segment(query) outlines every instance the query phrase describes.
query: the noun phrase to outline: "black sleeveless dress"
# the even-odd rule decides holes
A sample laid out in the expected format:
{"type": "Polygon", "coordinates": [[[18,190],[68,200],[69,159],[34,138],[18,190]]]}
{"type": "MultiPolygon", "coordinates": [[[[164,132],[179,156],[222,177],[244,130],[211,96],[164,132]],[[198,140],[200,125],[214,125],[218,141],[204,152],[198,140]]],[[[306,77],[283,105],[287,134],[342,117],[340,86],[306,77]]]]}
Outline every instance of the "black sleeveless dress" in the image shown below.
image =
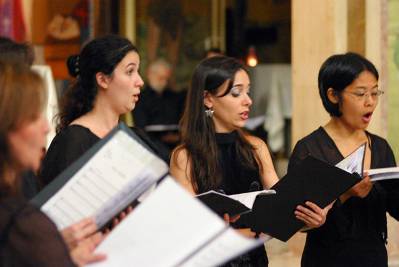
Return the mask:
{"type": "MultiPolygon", "coordinates": [[[[238,133],[235,131],[230,133],[216,133],[216,139],[218,147],[218,162],[222,172],[222,180],[220,186],[216,190],[222,191],[226,194],[237,194],[251,191],[262,190],[262,189],[258,165],[256,168],[250,168],[249,166],[245,166],[239,157],[236,147],[236,141],[238,137],[238,133]]],[[[263,245],[241,256],[226,264],[225,266],[261,266],[263,267],[268,265],[268,259],[263,245]]]]}

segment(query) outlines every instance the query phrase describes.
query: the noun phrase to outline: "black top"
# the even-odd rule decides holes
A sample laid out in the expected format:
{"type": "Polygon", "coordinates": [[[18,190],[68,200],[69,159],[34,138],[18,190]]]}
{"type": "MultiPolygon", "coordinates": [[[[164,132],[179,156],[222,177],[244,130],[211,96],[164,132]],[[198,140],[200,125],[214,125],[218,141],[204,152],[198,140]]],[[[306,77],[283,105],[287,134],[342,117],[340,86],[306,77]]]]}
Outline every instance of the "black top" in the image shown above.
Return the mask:
{"type": "MultiPolygon", "coordinates": [[[[215,190],[222,190],[226,194],[237,194],[251,191],[262,190],[262,184],[260,178],[258,165],[256,168],[251,168],[243,165],[239,158],[236,148],[236,142],[239,134],[235,131],[230,133],[216,133],[216,139],[218,147],[218,161],[222,174],[222,181],[220,187],[215,190]]],[[[249,252],[226,264],[226,266],[261,266],[263,267],[268,265],[267,257],[264,246],[261,246],[249,252]]]]}
{"type": "Polygon", "coordinates": [[[248,192],[253,191],[262,190],[262,185],[258,165],[255,169],[244,165],[240,159],[236,149],[236,141],[238,137],[238,133],[235,131],[230,133],[216,133],[216,140],[218,147],[218,161],[222,175],[222,179],[220,187],[216,190],[222,190],[228,195],[248,192]]]}
{"type": "Polygon", "coordinates": [[[22,173],[21,177],[21,181],[22,195],[28,200],[34,197],[39,191],[39,184],[38,179],[34,172],[32,171],[26,171],[22,173]]]}
{"type": "MultiPolygon", "coordinates": [[[[39,177],[44,187],[52,181],[64,170],[101,139],[87,128],[80,125],[70,125],[57,134],[53,140],[43,161],[39,177]]],[[[146,145],[157,155],[166,162],[168,162],[168,154],[162,153],[155,144],[154,145],[142,130],[135,128],[130,128],[146,145]]]]}
{"type": "MultiPolygon", "coordinates": [[[[387,230],[386,211],[395,218],[399,220],[399,180],[388,180],[374,183],[372,190],[365,198],[352,197],[342,204],[338,200],[328,214],[326,222],[322,227],[308,231],[306,242],[302,257],[302,266],[341,266],[360,267],[371,266],[376,267],[387,266],[387,254],[385,244],[387,236],[387,230]]],[[[333,141],[324,129],[321,127],[298,142],[295,147],[288,166],[288,172],[309,154],[334,165],[344,158],[333,141]]],[[[371,168],[379,168],[396,166],[394,155],[388,143],[382,138],[366,132],[370,141],[371,157],[371,168]]]]}
{"type": "Polygon", "coordinates": [[[52,141],[43,161],[39,177],[44,186],[48,184],[60,174],[64,170],[69,166],[96,143],[101,139],[93,133],[88,128],[78,125],[70,125],[57,134],[52,141]]]}
{"type": "Polygon", "coordinates": [[[0,204],[0,266],[30,266],[34,267],[39,266],[75,266],[70,257],[69,252],[61,236],[55,226],[46,215],[36,208],[21,199],[15,198],[2,198],[0,204]]]}

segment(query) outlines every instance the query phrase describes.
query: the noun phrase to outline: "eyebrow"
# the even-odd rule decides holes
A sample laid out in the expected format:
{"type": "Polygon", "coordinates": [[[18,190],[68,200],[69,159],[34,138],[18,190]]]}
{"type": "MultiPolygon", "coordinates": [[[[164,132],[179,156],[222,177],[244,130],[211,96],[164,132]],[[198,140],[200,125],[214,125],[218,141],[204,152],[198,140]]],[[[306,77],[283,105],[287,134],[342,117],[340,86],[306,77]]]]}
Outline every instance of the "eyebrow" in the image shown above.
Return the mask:
{"type": "Polygon", "coordinates": [[[125,68],[127,68],[132,65],[133,66],[137,66],[137,64],[135,63],[130,63],[128,64],[127,64],[125,68]]]}
{"type": "MultiPolygon", "coordinates": [[[[233,84],[232,87],[241,86],[239,87],[244,87],[244,84],[233,84]]],[[[249,88],[251,84],[248,84],[248,86],[249,88]]]]}
{"type": "MultiPolygon", "coordinates": [[[[364,86],[357,86],[356,89],[362,89],[367,90],[368,88],[364,86]]],[[[371,88],[371,89],[378,88],[378,84],[376,84],[372,87],[371,88]]]]}

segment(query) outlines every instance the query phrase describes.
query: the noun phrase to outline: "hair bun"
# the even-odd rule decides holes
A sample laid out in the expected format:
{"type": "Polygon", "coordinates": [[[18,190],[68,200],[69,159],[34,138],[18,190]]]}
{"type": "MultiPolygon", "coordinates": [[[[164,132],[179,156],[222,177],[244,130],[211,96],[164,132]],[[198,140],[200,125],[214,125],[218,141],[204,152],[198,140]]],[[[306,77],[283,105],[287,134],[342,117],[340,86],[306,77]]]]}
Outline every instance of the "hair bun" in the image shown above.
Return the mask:
{"type": "Polygon", "coordinates": [[[77,77],[80,73],[79,59],[79,55],[73,55],[68,57],[67,62],[66,62],[69,74],[73,77],[77,77]]]}

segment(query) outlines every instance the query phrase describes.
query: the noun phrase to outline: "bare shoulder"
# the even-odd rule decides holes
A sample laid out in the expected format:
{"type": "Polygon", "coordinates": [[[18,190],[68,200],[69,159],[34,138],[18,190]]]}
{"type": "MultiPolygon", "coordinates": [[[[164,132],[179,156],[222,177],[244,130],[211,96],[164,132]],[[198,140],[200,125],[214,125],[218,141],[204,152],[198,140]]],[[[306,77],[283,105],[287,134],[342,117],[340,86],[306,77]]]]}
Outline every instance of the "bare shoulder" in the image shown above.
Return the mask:
{"type": "Polygon", "coordinates": [[[190,162],[189,158],[188,151],[184,146],[177,146],[172,153],[170,164],[170,173],[175,179],[178,182],[192,194],[195,195],[195,191],[191,182],[190,173],[191,171],[190,167],[190,162]]]}
{"type": "Polygon", "coordinates": [[[268,150],[266,143],[260,138],[255,136],[249,135],[245,135],[246,140],[257,150],[268,150]]]}
{"type": "Polygon", "coordinates": [[[171,165],[175,165],[177,167],[181,169],[185,169],[188,163],[188,152],[186,148],[184,146],[180,145],[174,149],[171,156],[171,165]]]}
{"type": "Polygon", "coordinates": [[[263,140],[259,138],[254,136],[247,135],[245,136],[247,140],[254,148],[255,152],[259,158],[259,160],[262,166],[262,183],[265,188],[270,188],[278,181],[278,177],[276,173],[274,168],[272,159],[268,148],[266,144],[263,140]]]}

